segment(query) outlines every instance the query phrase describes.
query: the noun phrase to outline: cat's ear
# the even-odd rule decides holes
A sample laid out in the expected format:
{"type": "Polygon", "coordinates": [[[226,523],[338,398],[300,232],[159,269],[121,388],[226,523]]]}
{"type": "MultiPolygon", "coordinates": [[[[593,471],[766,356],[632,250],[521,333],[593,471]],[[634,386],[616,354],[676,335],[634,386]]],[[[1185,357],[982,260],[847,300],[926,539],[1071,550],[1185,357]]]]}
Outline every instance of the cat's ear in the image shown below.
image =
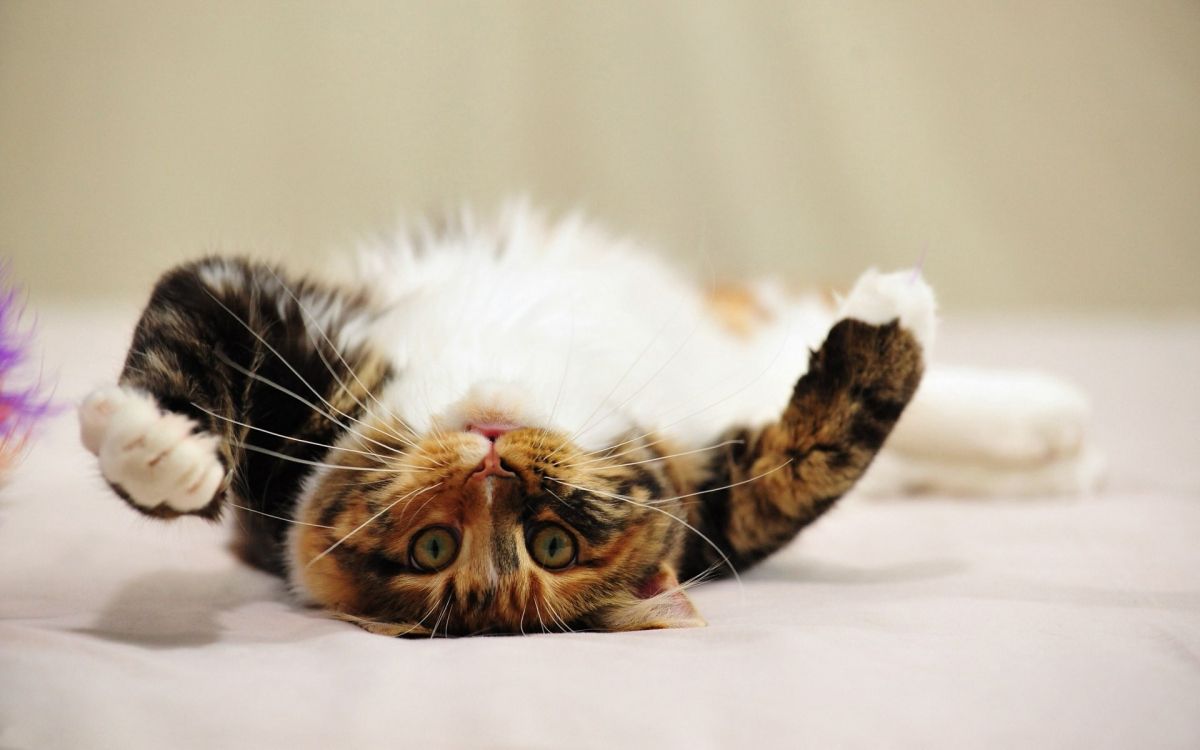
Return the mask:
{"type": "Polygon", "coordinates": [[[351,623],[371,633],[392,637],[412,637],[429,636],[432,631],[427,627],[420,624],[400,623],[388,623],[369,620],[345,613],[333,613],[334,618],[340,620],[351,623]]]}
{"type": "Polygon", "coordinates": [[[606,609],[599,613],[602,628],[611,631],[625,631],[673,628],[704,627],[707,623],[700,615],[680,584],[674,570],[664,564],[657,572],[642,583],[634,597],[606,609]]]}

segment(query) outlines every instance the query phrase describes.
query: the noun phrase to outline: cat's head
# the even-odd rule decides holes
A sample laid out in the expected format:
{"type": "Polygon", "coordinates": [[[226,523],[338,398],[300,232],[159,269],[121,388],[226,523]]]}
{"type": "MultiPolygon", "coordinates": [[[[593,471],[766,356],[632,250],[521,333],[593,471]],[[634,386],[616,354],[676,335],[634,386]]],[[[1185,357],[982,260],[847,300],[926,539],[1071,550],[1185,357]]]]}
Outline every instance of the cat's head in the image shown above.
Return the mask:
{"type": "Polygon", "coordinates": [[[457,635],[578,630],[627,630],[704,625],[679,583],[675,571],[686,528],[673,515],[683,517],[677,502],[660,502],[676,486],[652,439],[635,437],[601,452],[584,452],[558,431],[477,423],[455,431],[435,431],[419,439],[395,421],[381,420],[345,439],[330,457],[340,468],[324,470],[312,478],[291,537],[292,573],[294,586],[314,603],[369,630],[388,635],[457,635]]]}

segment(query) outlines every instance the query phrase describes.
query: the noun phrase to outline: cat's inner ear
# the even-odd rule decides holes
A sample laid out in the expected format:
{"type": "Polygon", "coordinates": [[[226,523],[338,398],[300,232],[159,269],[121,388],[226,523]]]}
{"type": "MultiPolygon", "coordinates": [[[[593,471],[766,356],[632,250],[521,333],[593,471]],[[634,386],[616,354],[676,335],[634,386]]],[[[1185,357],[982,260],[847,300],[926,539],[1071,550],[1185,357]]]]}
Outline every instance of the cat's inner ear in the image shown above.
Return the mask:
{"type": "Polygon", "coordinates": [[[664,564],[656,573],[643,582],[636,592],[636,598],[609,608],[600,615],[604,629],[618,631],[675,628],[703,627],[707,624],[680,585],[674,570],[664,564]]]}

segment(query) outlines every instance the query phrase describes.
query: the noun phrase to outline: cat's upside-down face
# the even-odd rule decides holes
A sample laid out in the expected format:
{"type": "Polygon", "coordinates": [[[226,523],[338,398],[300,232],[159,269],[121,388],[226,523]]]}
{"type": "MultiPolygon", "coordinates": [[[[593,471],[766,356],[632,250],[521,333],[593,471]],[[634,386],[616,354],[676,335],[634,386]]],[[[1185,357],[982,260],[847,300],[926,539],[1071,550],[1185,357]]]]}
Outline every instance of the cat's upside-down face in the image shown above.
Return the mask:
{"type": "Polygon", "coordinates": [[[636,438],[597,454],[576,448],[566,435],[547,430],[495,424],[466,425],[464,430],[434,432],[420,439],[393,419],[380,419],[346,437],[330,457],[340,468],[319,472],[304,494],[291,537],[292,584],[312,602],[371,631],[389,635],[457,635],[578,630],[627,630],[704,625],[674,573],[685,530],[673,480],[652,439],[636,438]]]}

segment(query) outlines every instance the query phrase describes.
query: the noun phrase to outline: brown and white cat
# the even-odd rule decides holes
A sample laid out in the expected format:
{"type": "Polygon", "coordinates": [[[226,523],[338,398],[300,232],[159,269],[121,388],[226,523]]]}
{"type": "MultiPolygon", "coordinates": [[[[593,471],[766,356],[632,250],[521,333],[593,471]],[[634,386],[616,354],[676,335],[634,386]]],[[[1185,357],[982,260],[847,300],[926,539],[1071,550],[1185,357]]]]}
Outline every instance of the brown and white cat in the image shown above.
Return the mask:
{"type": "Polygon", "coordinates": [[[160,279],[138,324],[119,384],[95,391],[80,408],[82,438],[112,488],[136,510],[164,520],[189,514],[215,520],[228,508],[238,516],[236,546],[245,561],[287,578],[298,597],[378,634],[419,635],[638,629],[703,625],[680,582],[742,570],[779,549],[831,507],[862,476],[917,390],[935,323],[934,294],[916,272],[863,274],[834,317],[816,300],[716,297],[646,252],[575,219],[551,224],[518,207],[487,227],[466,220],[366,253],[357,283],[336,285],[243,259],[208,258],[173,269],[160,279]]]}

